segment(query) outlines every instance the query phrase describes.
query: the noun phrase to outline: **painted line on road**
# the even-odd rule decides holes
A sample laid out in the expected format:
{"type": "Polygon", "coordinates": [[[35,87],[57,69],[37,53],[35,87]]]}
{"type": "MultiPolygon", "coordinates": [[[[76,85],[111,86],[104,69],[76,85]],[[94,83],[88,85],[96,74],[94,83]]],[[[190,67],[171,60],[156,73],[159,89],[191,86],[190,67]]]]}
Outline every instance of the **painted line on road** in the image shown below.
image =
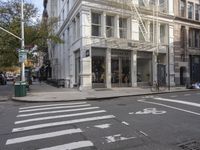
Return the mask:
{"type": "Polygon", "coordinates": [[[198,95],[200,95],[200,93],[195,93],[198,95]]]}
{"type": "Polygon", "coordinates": [[[188,105],[198,107],[200,107],[200,104],[198,103],[190,102],[179,100],[170,99],[162,98],[158,98],[160,97],[156,98],[152,98],[155,100],[164,101],[176,103],[188,105]]]}
{"type": "Polygon", "coordinates": [[[107,111],[104,110],[100,110],[98,111],[94,111],[79,113],[72,114],[62,115],[53,116],[43,117],[29,119],[17,121],[16,120],[15,124],[20,124],[24,123],[37,121],[46,120],[54,119],[63,118],[71,117],[78,116],[88,115],[92,114],[103,113],[107,111]]]}
{"type": "Polygon", "coordinates": [[[77,111],[88,110],[97,109],[100,107],[86,107],[86,108],[72,109],[65,110],[51,111],[47,111],[34,113],[24,114],[17,115],[17,117],[23,117],[34,116],[38,115],[51,114],[59,113],[68,112],[72,112],[77,111]]]}
{"type": "Polygon", "coordinates": [[[137,100],[140,102],[152,104],[162,106],[173,109],[185,112],[196,115],[200,116],[200,113],[195,112],[183,109],[176,107],[172,106],[159,103],[146,101],[144,100],[137,100]]]}
{"type": "Polygon", "coordinates": [[[94,146],[92,142],[90,141],[77,141],[79,142],[67,143],[69,144],[60,145],[52,147],[40,149],[37,150],[71,150],[83,148],[87,147],[91,147],[94,146]]]}
{"type": "Polygon", "coordinates": [[[62,106],[67,105],[73,105],[86,104],[86,102],[76,102],[72,103],[62,103],[56,104],[58,103],[54,104],[42,105],[32,106],[19,108],[20,110],[27,109],[39,108],[44,107],[58,106],[60,106],[64,105],[62,106]]]}
{"type": "Polygon", "coordinates": [[[112,115],[107,115],[105,116],[99,116],[87,118],[78,119],[65,121],[56,122],[48,123],[40,124],[29,126],[22,127],[16,128],[13,129],[12,132],[17,132],[31,130],[35,129],[39,129],[47,127],[52,127],[56,126],[65,125],[79,123],[93,121],[102,120],[114,118],[116,117],[112,115]]]}
{"type": "Polygon", "coordinates": [[[23,110],[19,111],[19,113],[30,112],[40,111],[47,110],[61,109],[72,108],[85,107],[91,106],[91,104],[83,104],[85,105],[80,105],[66,106],[50,107],[46,108],[41,108],[35,109],[23,110]]]}
{"type": "Polygon", "coordinates": [[[69,134],[80,133],[82,132],[82,130],[78,128],[79,129],[70,129],[64,130],[53,132],[52,132],[41,134],[26,136],[17,138],[9,139],[7,140],[6,145],[8,145],[13,144],[26,142],[31,141],[43,139],[49,138],[56,137],[69,134]]]}

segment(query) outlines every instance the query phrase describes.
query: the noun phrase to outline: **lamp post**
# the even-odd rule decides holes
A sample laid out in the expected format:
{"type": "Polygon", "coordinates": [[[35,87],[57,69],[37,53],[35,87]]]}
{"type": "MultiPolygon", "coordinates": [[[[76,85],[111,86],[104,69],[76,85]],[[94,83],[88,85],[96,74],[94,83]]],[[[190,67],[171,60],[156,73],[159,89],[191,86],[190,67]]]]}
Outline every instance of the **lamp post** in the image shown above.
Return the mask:
{"type": "MultiPolygon", "coordinates": [[[[24,10],[23,12],[24,6],[24,0],[21,0],[21,50],[25,52],[24,36],[24,10]]],[[[24,61],[22,61],[21,66],[21,81],[25,81],[25,66],[24,61]]]]}

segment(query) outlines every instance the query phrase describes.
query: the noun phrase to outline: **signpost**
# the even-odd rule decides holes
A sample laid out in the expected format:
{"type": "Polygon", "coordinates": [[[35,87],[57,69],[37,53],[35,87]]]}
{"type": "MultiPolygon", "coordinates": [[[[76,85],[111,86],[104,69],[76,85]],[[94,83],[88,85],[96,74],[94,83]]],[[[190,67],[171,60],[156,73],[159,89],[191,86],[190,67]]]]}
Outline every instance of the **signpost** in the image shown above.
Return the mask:
{"type": "Polygon", "coordinates": [[[19,57],[19,61],[20,63],[24,63],[27,59],[27,54],[24,50],[20,50],[18,53],[19,57]]]}

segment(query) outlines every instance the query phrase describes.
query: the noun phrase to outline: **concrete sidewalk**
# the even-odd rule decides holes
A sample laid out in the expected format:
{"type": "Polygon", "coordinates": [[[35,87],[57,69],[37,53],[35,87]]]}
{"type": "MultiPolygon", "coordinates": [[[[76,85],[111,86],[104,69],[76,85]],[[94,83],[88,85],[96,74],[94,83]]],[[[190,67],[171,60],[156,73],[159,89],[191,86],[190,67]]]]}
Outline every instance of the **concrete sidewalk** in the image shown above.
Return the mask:
{"type": "MultiPolygon", "coordinates": [[[[11,99],[19,101],[36,102],[46,102],[65,101],[85,100],[103,99],[110,98],[122,97],[129,96],[149,95],[154,94],[159,94],[155,92],[151,92],[150,88],[131,88],[133,87],[127,88],[121,88],[103,89],[99,89],[93,90],[95,89],[84,91],[79,91],[78,89],[60,88],[54,87],[43,82],[41,84],[37,82],[34,82],[30,87],[30,91],[28,91],[27,96],[23,97],[14,97],[11,99]]],[[[171,87],[170,91],[169,92],[167,88],[165,91],[158,93],[178,92],[185,91],[190,91],[184,87],[171,87]]]]}

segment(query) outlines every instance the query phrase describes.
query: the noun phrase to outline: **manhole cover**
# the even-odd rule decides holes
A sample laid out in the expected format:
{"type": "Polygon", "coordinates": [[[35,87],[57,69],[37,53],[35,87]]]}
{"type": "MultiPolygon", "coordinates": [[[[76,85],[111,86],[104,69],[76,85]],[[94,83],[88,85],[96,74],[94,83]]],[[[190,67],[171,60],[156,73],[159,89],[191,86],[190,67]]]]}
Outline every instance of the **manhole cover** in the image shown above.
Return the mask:
{"type": "Polygon", "coordinates": [[[191,142],[187,142],[177,145],[184,150],[200,150],[200,141],[189,141],[191,142]]]}

